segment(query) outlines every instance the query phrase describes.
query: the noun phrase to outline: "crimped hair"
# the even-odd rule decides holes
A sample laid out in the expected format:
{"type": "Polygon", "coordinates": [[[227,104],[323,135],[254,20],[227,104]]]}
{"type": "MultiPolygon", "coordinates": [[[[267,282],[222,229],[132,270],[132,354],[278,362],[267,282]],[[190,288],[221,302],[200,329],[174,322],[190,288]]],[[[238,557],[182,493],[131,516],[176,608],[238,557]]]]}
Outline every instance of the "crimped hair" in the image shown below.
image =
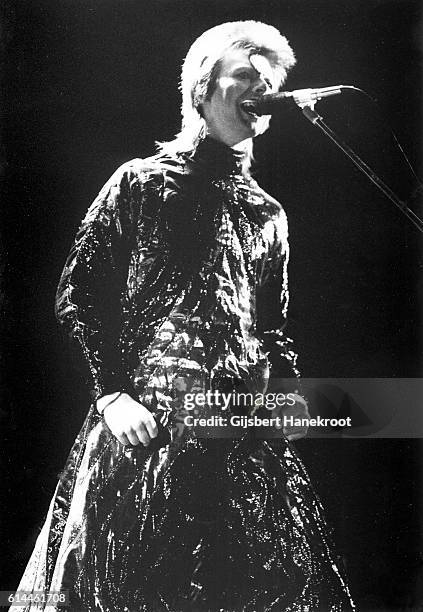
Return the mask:
{"type": "MultiPolygon", "coordinates": [[[[162,152],[185,152],[194,151],[200,141],[206,136],[206,126],[201,114],[201,103],[213,94],[223,57],[228,50],[242,48],[265,56],[269,61],[277,77],[277,84],[279,88],[284,82],[288,71],[296,62],[293,51],[285,37],[284,38],[275,27],[256,21],[245,21],[229,22],[218,25],[204,32],[191,46],[183,63],[181,76],[180,89],[182,93],[182,125],[181,130],[172,142],[158,143],[162,152]]],[[[252,156],[252,147],[247,145],[246,151],[245,170],[250,167],[252,156]]]]}

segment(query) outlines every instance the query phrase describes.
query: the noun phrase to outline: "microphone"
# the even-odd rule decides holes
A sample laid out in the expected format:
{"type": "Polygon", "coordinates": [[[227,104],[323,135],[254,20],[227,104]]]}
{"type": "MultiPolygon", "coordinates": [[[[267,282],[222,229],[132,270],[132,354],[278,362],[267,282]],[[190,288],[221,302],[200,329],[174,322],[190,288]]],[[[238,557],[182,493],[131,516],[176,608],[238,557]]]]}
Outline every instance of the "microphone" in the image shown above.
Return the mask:
{"type": "Polygon", "coordinates": [[[277,111],[281,104],[287,100],[292,98],[296,104],[302,108],[305,106],[309,106],[313,108],[315,103],[322,98],[331,96],[341,94],[343,89],[349,89],[355,87],[342,85],[337,85],[321,88],[308,88],[291,91],[287,91],[263,95],[259,98],[246,100],[241,103],[241,107],[248,113],[253,113],[259,115],[269,115],[277,111]]]}

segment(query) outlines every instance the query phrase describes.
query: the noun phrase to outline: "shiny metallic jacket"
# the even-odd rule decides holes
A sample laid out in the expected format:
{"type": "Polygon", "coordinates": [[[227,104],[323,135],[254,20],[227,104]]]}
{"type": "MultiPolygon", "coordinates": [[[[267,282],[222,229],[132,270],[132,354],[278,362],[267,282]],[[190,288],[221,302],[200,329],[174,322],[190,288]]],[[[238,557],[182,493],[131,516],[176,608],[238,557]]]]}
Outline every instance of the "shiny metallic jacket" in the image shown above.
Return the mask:
{"type": "MultiPolygon", "coordinates": [[[[321,507],[304,468],[292,445],[279,433],[278,440],[261,438],[254,429],[218,432],[185,426],[186,394],[212,389],[264,391],[270,363],[275,374],[289,376],[295,373],[295,355],[283,333],[288,299],[287,282],[288,242],[286,220],[279,204],[263,192],[251,177],[241,173],[241,157],[224,145],[206,138],[191,157],[164,155],[123,165],[107,183],[85,217],[62,276],[57,297],[57,315],[74,340],[79,342],[91,376],[94,398],[123,389],[149,408],[160,425],[160,435],[147,447],[124,447],[111,433],[93,405],[71,451],[52,500],[48,515],[18,590],[44,595],[49,604],[30,602],[26,607],[12,608],[13,612],[61,611],[53,595],[67,590],[71,612],[346,612],[354,609],[339,561],[331,545],[321,507]]],[[[233,406],[232,411],[249,412],[249,407],[233,406]]],[[[214,412],[209,404],[200,410],[214,412]]]]}

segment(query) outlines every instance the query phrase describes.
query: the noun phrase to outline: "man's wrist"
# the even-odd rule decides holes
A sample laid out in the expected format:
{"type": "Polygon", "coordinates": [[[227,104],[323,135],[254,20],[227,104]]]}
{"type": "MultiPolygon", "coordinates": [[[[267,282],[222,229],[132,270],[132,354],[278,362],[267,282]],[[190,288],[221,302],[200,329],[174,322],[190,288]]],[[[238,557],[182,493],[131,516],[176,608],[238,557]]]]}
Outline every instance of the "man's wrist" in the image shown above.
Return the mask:
{"type": "Polygon", "coordinates": [[[103,396],[96,401],[96,406],[97,410],[100,415],[103,415],[105,408],[115,402],[123,393],[123,391],[117,391],[110,394],[103,396]]]}

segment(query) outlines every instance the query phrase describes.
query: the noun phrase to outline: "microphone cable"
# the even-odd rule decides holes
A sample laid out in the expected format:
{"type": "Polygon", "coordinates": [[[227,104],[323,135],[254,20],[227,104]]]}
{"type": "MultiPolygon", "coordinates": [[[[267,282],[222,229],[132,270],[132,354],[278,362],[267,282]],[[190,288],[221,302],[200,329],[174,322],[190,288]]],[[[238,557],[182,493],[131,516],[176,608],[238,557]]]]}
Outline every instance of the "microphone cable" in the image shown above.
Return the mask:
{"type": "Polygon", "coordinates": [[[393,129],[390,124],[377,99],[372,96],[364,89],[351,85],[346,85],[341,88],[355,91],[363,95],[374,104],[378,112],[379,118],[388,129],[396,146],[397,146],[403,159],[406,163],[409,169],[416,180],[419,186],[414,192],[415,194],[423,189],[423,182],[418,175],[393,129]]]}

